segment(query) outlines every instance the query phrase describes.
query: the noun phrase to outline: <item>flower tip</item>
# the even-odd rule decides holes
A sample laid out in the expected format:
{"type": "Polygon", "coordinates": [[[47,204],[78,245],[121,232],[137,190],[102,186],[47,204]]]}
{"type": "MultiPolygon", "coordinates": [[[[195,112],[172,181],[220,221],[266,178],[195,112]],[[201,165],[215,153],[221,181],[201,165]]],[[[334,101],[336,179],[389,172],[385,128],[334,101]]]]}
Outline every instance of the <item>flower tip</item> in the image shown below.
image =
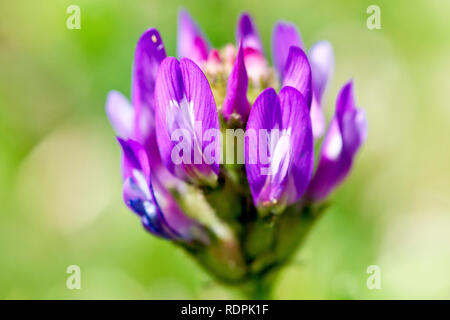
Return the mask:
{"type": "Polygon", "coordinates": [[[342,90],[344,91],[344,90],[352,94],[353,96],[354,85],[354,81],[353,77],[349,79],[345,84],[342,90]]]}
{"type": "Polygon", "coordinates": [[[223,105],[222,113],[226,121],[234,121],[236,120],[242,123],[245,123],[248,117],[251,107],[247,99],[248,81],[248,75],[244,59],[244,50],[241,38],[238,51],[232,70],[228,79],[227,90],[226,96],[223,105]]]}
{"type": "Polygon", "coordinates": [[[306,99],[307,104],[309,109],[311,107],[312,95],[312,83],[311,68],[308,57],[304,51],[300,47],[296,46],[290,46],[287,61],[285,67],[283,82],[283,86],[291,86],[297,89],[306,99]]]}
{"type": "Polygon", "coordinates": [[[295,27],[295,24],[289,21],[284,20],[280,19],[276,21],[275,26],[276,27],[281,27],[286,26],[295,27]]]}
{"type": "Polygon", "coordinates": [[[157,40],[161,40],[161,38],[158,30],[157,29],[152,27],[152,28],[147,29],[140,37],[137,43],[138,44],[143,42],[141,41],[145,41],[148,39],[149,39],[154,43],[158,42],[157,41],[157,40]]]}
{"type": "Polygon", "coordinates": [[[289,51],[288,58],[292,55],[299,55],[307,58],[307,56],[303,49],[298,46],[290,46],[289,51]]]}
{"type": "Polygon", "coordinates": [[[283,33],[286,35],[290,35],[297,36],[300,40],[300,35],[297,28],[296,24],[292,22],[283,20],[277,20],[274,26],[273,30],[273,34],[277,34],[278,32],[283,33]]]}
{"type": "Polygon", "coordinates": [[[347,110],[356,108],[355,104],[354,95],[354,83],[353,79],[350,79],[341,89],[338,94],[338,96],[336,102],[336,111],[338,114],[342,114],[347,111],[347,110]]]}
{"type": "Polygon", "coordinates": [[[236,35],[236,42],[239,43],[242,39],[242,43],[245,49],[250,47],[258,51],[263,52],[263,46],[257,29],[250,14],[246,12],[242,12],[240,16],[237,24],[236,35]]]}
{"type": "Polygon", "coordinates": [[[248,11],[244,11],[240,13],[239,18],[240,19],[238,19],[240,23],[251,23],[251,18],[252,20],[250,13],[248,11]]]}
{"type": "Polygon", "coordinates": [[[136,45],[135,56],[135,62],[143,63],[142,60],[146,55],[150,58],[156,59],[159,61],[163,59],[166,55],[164,44],[160,35],[159,31],[155,28],[149,28],[140,36],[138,40],[136,45]]]}
{"type": "Polygon", "coordinates": [[[116,139],[122,148],[123,149],[126,144],[125,138],[124,140],[122,137],[117,136],[116,139]]]}
{"type": "Polygon", "coordinates": [[[188,19],[192,20],[191,16],[188,10],[184,7],[180,7],[178,11],[178,21],[180,22],[181,19],[188,19]]]}
{"type": "Polygon", "coordinates": [[[195,61],[197,64],[202,65],[207,59],[210,46],[209,43],[201,30],[197,24],[194,20],[186,10],[180,10],[178,18],[177,47],[177,54],[179,58],[184,57],[188,57],[195,61]]]}

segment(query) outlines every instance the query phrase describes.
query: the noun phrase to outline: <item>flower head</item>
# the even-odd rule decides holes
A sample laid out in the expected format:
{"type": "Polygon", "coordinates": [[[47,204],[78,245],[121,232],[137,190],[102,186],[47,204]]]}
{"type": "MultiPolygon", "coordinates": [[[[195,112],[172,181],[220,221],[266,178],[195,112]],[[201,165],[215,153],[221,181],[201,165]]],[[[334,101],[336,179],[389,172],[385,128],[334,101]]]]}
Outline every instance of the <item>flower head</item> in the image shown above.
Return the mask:
{"type": "Polygon", "coordinates": [[[295,26],[288,22],[277,22],[272,35],[272,54],[274,69],[269,65],[259,33],[250,15],[246,12],[239,17],[236,32],[236,43],[214,48],[188,13],[183,10],[179,13],[177,48],[178,58],[166,56],[163,41],[156,29],[148,29],[137,42],[133,67],[131,103],[119,92],[113,91],[108,94],[106,105],[107,115],[117,135],[122,152],[123,197],[126,205],[139,216],[146,230],[157,236],[174,241],[186,247],[206,268],[225,281],[245,280],[261,274],[285,261],[292,253],[298,238],[321,209],[320,205],[350,172],[356,154],[367,137],[367,124],[364,112],[356,107],[353,95],[353,81],[346,84],[339,93],[334,114],[321,147],[317,166],[314,173],[314,145],[325,131],[326,123],[323,111],[323,98],[334,69],[333,49],[330,43],[320,40],[307,51],[295,26]]]}

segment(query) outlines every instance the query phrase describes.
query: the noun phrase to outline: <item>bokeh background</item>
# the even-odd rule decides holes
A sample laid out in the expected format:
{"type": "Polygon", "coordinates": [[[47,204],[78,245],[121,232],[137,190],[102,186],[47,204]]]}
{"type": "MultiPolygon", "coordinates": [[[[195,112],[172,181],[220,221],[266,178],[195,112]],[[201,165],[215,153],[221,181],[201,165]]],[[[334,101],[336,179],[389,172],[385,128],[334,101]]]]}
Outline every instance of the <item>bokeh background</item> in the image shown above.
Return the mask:
{"type": "Polygon", "coordinates": [[[0,299],[52,299],[111,298],[116,299],[237,298],[236,292],[216,284],[194,261],[172,244],[149,235],[141,228],[138,219],[122,204],[118,146],[104,113],[105,95],[113,88],[129,95],[132,63],[136,41],[143,31],[154,25],[161,33],[169,55],[175,54],[177,12],[180,7],[187,8],[216,47],[233,41],[238,14],[245,9],[253,15],[269,53],[271,29],[278,18],[297,23],[307,47],[318,40],[327,39],[334,45],[336,58],[335,74],[325,100],[328,117],[332,114],[338,89],[350,78],[355,79],[357,102],[368,114],[369,136],[350,177],[334,196],[332,207],[320,221],[292,262],[283,270],[274,291],[274,299],[361,299],[450,298],[450,2],[445,0],[401,1],[266,0],[188,1],[156,0],[128,1],[102,0],[2,1],[0,5],[0,299]],[[375,3],[381,7],[381,30],[368,30],[366,7],[375,3]],[[68,30],[66,9],[72,3],[81,7],[81,30],[68,30]],[[81,267],[81,290],[68,290],[66,269],[70,264],[81,267]],[[370,264],[381,267],[381,290],[369,290],[366,284],[370,264]]]}

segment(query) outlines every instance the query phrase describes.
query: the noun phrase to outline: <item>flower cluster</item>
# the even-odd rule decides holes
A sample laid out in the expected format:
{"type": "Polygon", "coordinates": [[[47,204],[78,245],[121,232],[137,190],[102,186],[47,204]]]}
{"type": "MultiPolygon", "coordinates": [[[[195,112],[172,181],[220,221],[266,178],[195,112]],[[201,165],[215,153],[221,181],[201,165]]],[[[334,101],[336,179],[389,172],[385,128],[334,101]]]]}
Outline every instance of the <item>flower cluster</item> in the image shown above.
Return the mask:
{"type": "Polygon", "coordinates": [[[263,274],[284,262],[291,254],[321,210],[320,206],[349,173],[356,153],[366,138],[367,126],[364,112],[355,105],[352,82],[345,84],[338,94],[335,113],[327,129],[322,107],[323,95],[333,72],[334,60],[332,45],[325,41],[318,42],[306,53],[299,32],[293,24],[279,21],[273,29],[272,42],[273,69],[269,64],[256,26],[248,14],[241,14],[236,29],[236,45],[228,44],[222,48],[212,48],[208,40],[186,11],[180,11],[178,25],[177,58],[167,57],[161,36],[156,29],[148,29],[138,41],[133,65],[131,103],[120,93],[112,90],[107,97],[106,112],[117,134],[122,153],[123,198],[127,206],[138,215],[147,230],[157,236],[171,240],[183,246],[214,274],[225,281],[240,281],[263,274]],[[315,167],[315,146],[324,136],[322,142],[315,167]],[[243,141],[238,141],[242,132],[243,141]]]}

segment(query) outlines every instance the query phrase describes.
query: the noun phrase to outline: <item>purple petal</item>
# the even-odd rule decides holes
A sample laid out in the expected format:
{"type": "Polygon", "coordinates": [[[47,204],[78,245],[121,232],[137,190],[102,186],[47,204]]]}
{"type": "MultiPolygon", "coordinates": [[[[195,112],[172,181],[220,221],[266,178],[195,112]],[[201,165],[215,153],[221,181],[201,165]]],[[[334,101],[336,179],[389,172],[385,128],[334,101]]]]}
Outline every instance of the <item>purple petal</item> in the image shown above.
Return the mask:
{"type": "Polygon", "coordinates": [[[142,108],[149,108],[153,113],[154,105],[154,91],[157,72],[161,62],[166,56],[164,45],[158,31],[152,28],[143,33],[143,34],[138,41],[135,52],[134,64],[133,67],[132,102],[137,111],[135,111],[139,114],[142,108]]]}
{"type": "Polygon", "coordinates": [[[141,171],[146,176],[150,177],[150,169],[147,155],[144,148],[139,143],[132,140],[127,141],[121,138],[118,138],[118,141],[121,146],[122,150],[123,168],[123,179],[125,180],[129,178],[132,174],[133,170],[141,171]]]}
{"type": "Polygon", "coordinates": [[[133,138],[143,145],[148,154],[150,163],[153,169],[153,172],[159,175],[162,167],[158,149],[156,145],[155,124],[154,118],[155,100],[154,94],[157,72],[162,61],[166,56],[163,42],[157,30],[155,29],[149,29],[142,35],[138,41],[135,52],[135,58],[133,68],[133,83],[132,88],[133,104],[135,108],[135,113],[133,138]]]}
{"type": "Polygon", "coordinates": [[[266,130],[268,135],[275,128],[281,128],[282,124],[282,119],[278,96],[273,88],[267,88],[257,98],[254,103],[250,113],[246,128],[247,138],[245,145],[246,173],[252,195],[255,205],[259,205],[259,195],[267,179],[267,175],[270,165],[270,143],[263,138],[267,136],[263,130],[266,130]],[[267,159],[263,156],[267,155],[267,159]]]}
{"type": "Polygon", "coordinates": [[[148,164],[148,160],[144,148],[137,142],[130,140],[126,141],[120,138],[117,138],[122,148],[124,162],[127,167],[126,174],[124,178],[123,195],[124,201],[131,210],[140,216],[145,228],[156,235],[166,238],[171,238],[176,236],[176,232],[168,227],[160,208],[155,198],[150,179],[150,168],[148,164]]]}
{"type": "Polygon", "coordinates": [[[224,101],[222,110],[225,120],[228,120],[231,115],[234,111],[239,115],[244,123],[246,122],[248,115],[250,111],[250,106],[247,98],[248,80],[247,72],[245,66],[244,61],[244,57],[243,48],[241,44],[238,51],[234,66],[228,79],[227,88],[227,93],[224,101]]]}
{"type": "Polygon", "coordinates": [[[304,97],[296,89],[289,87],[284,87],[279,94],[280,104],[282,108],[283,122],[283,128],[287,128],[291,130],[291,135],[290,139],[291,145],[292,162],[290,170],[291,173],[288,188],[290,191],[288,199],[288,204],[293,203],[300,199],[311,179],[314,166],[314,146],[311,121],[308,105],[304,97]],[[291,188],[292,185],[296,188],[291,188]]]}
{"type": "Polygon", "coordinates": [[[134,120],[135,114],[132,106],[129,102],[127,98],[123,96],[120,92],[116,91],[110,91],[108,94],[106,104],[106,112],[110,122],[113,128],[117,135],[123,138],[128,138],[132,137],[134,125],[134,120]]]}
{"type": "Polygon", "coordinates": [[[343,151],[353,157],[360,146],[365,140],[367,136],[367,124],[365,114],[363,110],[357,109],[354,99],[353,86],[353,82],[349,81],[341,90],[338,96],[336,108],[336,116],[341,132],[343,143],[343,151]]]}
{"type": "Polygon", "coordinates": [[[247,125],[247,133],[249,137],[246,141],[246,168],[250,189],[256,206],[268,206],[292,204],[302,196],[311,178],[313,167],[313,141],[311,123],[309,112],[305,99],[294,87],[283,87],[278,96],[273,88],[265,89],[256,100],[251,111],[247,125]]]}
{"type": "Polygon", "coordinates": [[[156,84],[156,97],[157,101],[156,116],[156,124],[157,140],[162,160],[170,172],[181,179],[201,184],[216,182],[220,162],[215,160],[220,156],[220,142],[216,135],[214,139],[204,139],[205,135],[212,130],[219,132],[219,124],[215,101],[207,79],[198,66],[192,61],[188,59],[183,59],[179,62],[174,58],[169,57],[165,59],[161,65],[156,84]]]}
{"type": "Polygon", "coordinates": [[[244,48],[252,48],[262,53],[264,52],[263,46],[258,32],[256,27],[251,17],[248,13],[242,13],[238,21],[236,33],[236,40],[237,44],[242,44],[244,48]]]}
{"type": "Polygon", "coordinates": [[[320,106],[320,104],[325,90],[328,82],[331,77],[334,70],[334,55],[332,46],[329,42],[325,41],[320,41],[313,45],[310,50],[309,55],[309,59],[311,67],[312,75],[312,85],[314,94],[320,106]]]}
{"type": "Polygon", "coordinates": [[[273,63],[280,77],[283,78],[284,73],[290,47],[295,46],[303,49],[303,44],[299,33],[295,25],[291,23],[287,22],[277,22],[273,30],[272,37],[272,51],[273,63]]]}
{"type": "Polygon", "coordinates": [[[312,99],[311,76],[311,69],[306,55],[302,49],[298,47],[290,47],[289,53],[285,68],[283,83],[283,86],[291,86],[299,90],[301,94],[305,97],[308,107],[310,108],[312,99]]]}
{"type": "Polygon", "coordinates": [[[173,239],[178,238],[188,242],[195,240],[206,243],[208,241],[208,237],[204,229],[196,222],[185,216],[169,192],[158,181],[155,186],[151,181],[150,170],[146,152],[140,144],[132,140],[126,141],[118,137],[118,140],[122,148],[123,158],[129,169],[124,179],[123,194],[124,201],[131,210],[141,217],[142,224],[150,232],[160,237],[173,239]],[[158,199],[156,195],[160,195],[158,199]]]}
{"type": "Polygon", "coordinates": [[[141,220],[145,228],[152,233],[163,238],[173,238],[177,236],[177,234],[167,226],[160,209],[154,199],[153,191],[152,190],[139,171],[133,171],[132,175],[124,182],[123,189],[123,198],[125,203],[128,207],[131,210],[141,217],[141,220]]]}
{"type": "Polygon", "coordinates": [[[318,167],[309,187],[307,193],[308,198],[313,201],[320,201],[327,197],[332,190],[340,184],[350,171],[355,154],[365,140],[367,135],[367,124],[365,115],[363,111],[355,107],[353,96],[353,83],[349,82],[340,91],[336,104],[336,111],[324,140],[321,151],[318,167]]]}
{"type": "Polygon", "coordinates": [[[178,24],[177,47],[177,54],[179,58],[188,58],[192,60],[200,66],[207,60],[208,56],[209,46],[207,41],[202,32],[186,10],[180,10],[178,18],[178,24]]]}

